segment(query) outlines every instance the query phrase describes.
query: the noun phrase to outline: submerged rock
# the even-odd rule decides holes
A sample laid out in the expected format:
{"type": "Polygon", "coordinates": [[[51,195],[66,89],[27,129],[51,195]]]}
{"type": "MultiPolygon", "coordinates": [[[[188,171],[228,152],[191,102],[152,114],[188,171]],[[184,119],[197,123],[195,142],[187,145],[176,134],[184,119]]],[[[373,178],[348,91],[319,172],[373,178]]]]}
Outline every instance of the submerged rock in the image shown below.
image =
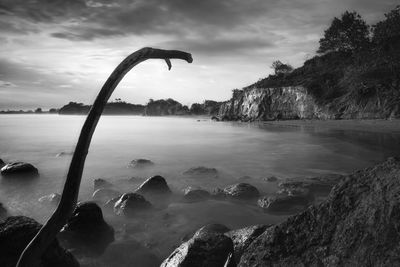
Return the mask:
{"type": "Polygon", "coordinates": [[[156,267],[160,266],[161,260],[149,249],[143,246],[138,242],[134,240],[121,240],[113,243],[107,248],[105,252],[101,257],[101,261],[105,263],[107,267],[108,266],[128,267],[137,266],[156,267]]]}
{"type": "Polygon", "coordinates": [[[386,162],[379,164],[374,167],[365,169],[344,177],[332,190],[327,200],[295,216],[291,217],[281,224],[270,227],[250,244],[243,254],[240,261],[239,266],[374,266],[399,266],[400,236],[399,228],[400,216],[400,159],[390,158],[386,162]]]}
{"type": "Polygon", "coordinates": [[[208,267],[235,266],[233,260],[230,261],[230,264],[226,265],[225,264],[232,254],[233,256],[233,244],[230,238],[222,234],[205,233],[207,234],[198,235],[192,238],[188,241],[183,243],[161,264],[161,267],[208,267]]]}
{"type": "Polygon", "coordinates": [[[193,236],[193,237],[197,237],[204,234],[223,234],[231,230],[226,226],[222,224],[218,224],[212,223],[214,224],[209,224],[202,227],[198,230],[197,230],[193,236]]]}
{"type": "Polygon", "coordinates": [[[100,188],[95,191],[92,196],[93,200],[99,201],[104,203],[111,199],[121,195],[121,193],[115,190],[108,188],[100,188]]]}
{"type": "Polygon", "coordinates": [[[32,164],[23,162],[15,162],[7,164],[1,168],[1,174],[4,176],[23,175],[37,176],[38,174],[38,170],[32,164]]]}
{"type": "MultiPolygon", "coordinates": [[[[30,218],[22,216],[11,216],[0,222],[0,266],[5,267],[15,267],[21,254],[24,249],[40,229],[42,225],[30,218]]],[[[72,254],[61,247],[57,239],[55,239],[47,249],[41,259],[40,266],[45,267],[79,267],[79,264],[72,254]]]]}
{"type": "Polygon", "coordinates": [[[143,211],[148,210],[152,208],[152,204],[145,199],[142,195],[135,193],[125,193],[116,201],[114,207],[114,211],[117,215],[131,217],[135,215],[138,211],[143,211]]]}
{"type": "Polygon", "coordinates": [[[61,152],[57,154],[56,153],[56,157],[60,157],[69,156],[73,155],[73,152],[68,152],[62,151],[64,152],[61,152]]]}
{"type": "Polygon", "coordinates": [[[185,195],[184,193],[183,200],[186,202],[197,202],[206,200],[210,198],[211,196],[209,192],[205,190],[201,189],[189,188],[185,190],[185,195]]]}
{"type": "Polygon", "coordinates": [[[217,169],[213,168],[203,167],[205,166],[201,166],[197,167],[193,167],[182,173],[185,175],[192,176],[215,178],[218,176],[218,172],[217,169]]]}
{"type": "Polygon", "coordinates": [[[92,202],[77,203],[78,204],[72,216],[60,232],[59,237],[62,241],[65,247],[74,249],[77,253],[87,255],[101,255],[110,243],[114,241],[114,229],[104,221],[104,220],[101,208],[96,204],[92,202]]]}
{"type": "Polygon", "coordinates": [[[53,194],[46,195],[39,198],[38,201],[44,204],[47,204],[56,205],[60,202],[61,198],[61,195],[57,193],[51,193],[53,194]]]}
{"type": "Polygon", "coordinates": [[[296,213],[308,207],[314,200],[314,196],[306,189],[286,190],[280,191],[279,195],[267,197],[269,196],[262,197],[258,201],[258,205],[266,211],[273,213],[296,213]]]}
{"type": "Polygon", "coordinates": [[[249,184],[245,183],[239,183],[227,187],[223,190],[226,196],[233,199],[242,200],[246,200],[253,199],[259,197],[260,194],[257,188],[249,184]]]}
{"type": "Polygon", "coordinates": [[[285,189],[307,189],[313,194],[328,194],[333,187],[335,185],[345,176],[338,174],[328,174],[330,175],[325,175],[317,177],[307,178],[298,178],[288,179],[280,183],[279,182],[279,187],[285,189]]]}
{"type": "Polygon", "coordinates": [[[98,190],[99,189],[105,188],[109,188],[113,187],[113,184],[104,179],[100,178],[96,178],[98,179],[95,179],[93,183],[94,183],[94,191],[98,190]]]}
{"type": "Polygon", "coordinates": [[[264,179],[268,182],[274,182],[278,181],[278,178],[274,176],[269,176],[271,177],[267,177],[264,179]]]}
{"type": "Polygon", "coordinates": [[[149,178],[140,185],[136,191],[137,193],[144,194],[152,193],[157,194],[168,194],[172,193],[164,177],[160,176],[161,175],[157,175],[149,178]]]}
{"type": "Polygon", "coordinates": [[[141,169],[149,167],[151,167],[155,164],[150,160],[146,159],[134,159],[136,160],[132,160],[129,164],[129,167],[134,168],[141,169]]]}
{"type": "Polygon", "coordinates": [[[234,247],[234,257],[237,262],[239,261],[243,253],[248,246],[271,225],[253,225],[255,226],[251,226],[240,229],[230,231],[224,234],[226,235],[232,239],[234,247]]]}

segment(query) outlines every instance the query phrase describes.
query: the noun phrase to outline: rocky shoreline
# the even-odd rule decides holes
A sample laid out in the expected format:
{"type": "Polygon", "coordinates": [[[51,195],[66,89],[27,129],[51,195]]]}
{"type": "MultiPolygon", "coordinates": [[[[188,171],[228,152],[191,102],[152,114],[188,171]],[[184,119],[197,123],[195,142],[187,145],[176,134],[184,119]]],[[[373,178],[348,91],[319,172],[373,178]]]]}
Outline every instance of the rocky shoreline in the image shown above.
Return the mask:
{"type": "MultiPolygon", "coordinates": [[[[103,179],[94,180],[93,200],[80,203],[71,219],[59,235],[60,244],[65,248],[71,250],[82,266],[107,266],[111,259],[118,257],[118,266],[126,266],[133,261],[142,262],[149,266],[231,266],[308,266],[312,265],[331,266],[344,266],[356,263],[360,266],[383,266],[399,264],[398,251],[400,209],[400,159],[390,158],[386,161],[373,167],[357,171],[349,175],[331,175],[319,177],[299,179],[287,179],[279,183],[279,191],[273,196],[263,196],[252,184],[240,183],[210,192],[190,187],[179,197],[171,191],[165,179],[161,176],[154,176],[143,182],[134,192],[122,194],[113,189],[113,184],[103,179]],[[253,225],[240,229],[230,229],[224,225],[216,224],[207,225],[187,237],[163,262],[148,248],[129,238],[121,238],[118,227],[105,221],[103,213],[127,219],[144,216],[160,209],[158,202],[172,203],[182,201],[186,203],[197,203],[209,199],[216,199],[220,201],[238,201],[258,206],[266,212],[275,213],[297,214],[276,225],[253,225]],[[134,249],[138,251],[134,253],[126,253],[120,250],[134,249]]],[[[29,238],[19,239],[29,231],[38,231],[37,223],[29,218],[18,216],[7,217],[7,213],[2,213],[3,221],[0,222],[0,240],[1,266],[14,266],[18,253],[29,238]],[[5,249],[10,238],[19,242],[22,246],[12,251],[5,249]]],[[[65,266],[78,266],[71,254],[55,244],[52,254],[43,261],[44,266],[50,262],[61,260],[65,266]]],[[[215,175],[216,169],[197,166],[188,170],[186,175],[198,177],[202,175],[215,175]]],[[[59,200],[59,195],[40,200],[54,206],[59,200]]],[[[9,173],[2,179],[15,179],[9,173]]],[[[272,176],[269,182],[278,182],[272,176]]],[[[134,162],[146,162],[142,159],[134,162]]],[[[24,176],[27,170],[22,168],[24,176]]],[[[172,219],[165,217],[167,221],[172,219]]]]}

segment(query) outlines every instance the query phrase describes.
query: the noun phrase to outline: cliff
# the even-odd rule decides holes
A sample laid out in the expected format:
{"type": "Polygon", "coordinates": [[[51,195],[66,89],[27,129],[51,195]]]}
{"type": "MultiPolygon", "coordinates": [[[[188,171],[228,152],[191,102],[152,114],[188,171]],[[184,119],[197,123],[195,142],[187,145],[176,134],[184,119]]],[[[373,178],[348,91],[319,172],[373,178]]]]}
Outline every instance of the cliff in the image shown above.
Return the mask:
{"type": "Polygon", "coordinates": [[[185,115],[189,114],[189,110],[187,106],[184,106],[180,103],[170,98],[169,99],[163,100],[164,99],[158,100],[150,100],[148,104],[146,106],[144,110],[144,115],[147,116],[156,116],[177,115],[185,115]]]}

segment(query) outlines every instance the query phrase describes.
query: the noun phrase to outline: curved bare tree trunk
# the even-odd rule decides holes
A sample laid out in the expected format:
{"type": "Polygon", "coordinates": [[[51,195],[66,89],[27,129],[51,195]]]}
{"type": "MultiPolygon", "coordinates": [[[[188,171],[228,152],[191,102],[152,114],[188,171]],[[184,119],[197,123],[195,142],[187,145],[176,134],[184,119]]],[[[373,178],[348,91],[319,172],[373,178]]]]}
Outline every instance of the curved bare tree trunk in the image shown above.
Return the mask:
{"type": "Polygon", "coordinates": [[[85,122],[82,128],[71,162],[64,187],[59,205],[50,218],[44,225],[24,250],[19,259],[16,267],[36,267],[40,262],[41,257],[47,248],[51,243],[70,217],[76,207],[83,170],[85,161],[93,134],[105,106],[112,93],[125,74],[137,64],[148,59],[164,59],[168,65],[170,70],[171,64],[170,59],[181,59],[191,63],[192,59],[191,54],[185,52],[174,50],[165,50],[149,48],[143,48],[130,55],[121,62],[112,73],[104,84],[88,114],[85,122]]]}

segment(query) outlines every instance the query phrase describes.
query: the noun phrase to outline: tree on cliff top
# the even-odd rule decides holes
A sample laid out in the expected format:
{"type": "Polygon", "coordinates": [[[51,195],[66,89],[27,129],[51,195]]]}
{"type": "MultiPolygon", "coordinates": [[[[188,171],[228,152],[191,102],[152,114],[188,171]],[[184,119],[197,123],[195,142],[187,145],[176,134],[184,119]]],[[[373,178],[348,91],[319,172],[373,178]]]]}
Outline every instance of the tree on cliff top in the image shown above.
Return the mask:
{"type": "Polygon", "coordinates": [[[342,14],[341,18],[334,18],[330,26],[324,33],[324,37],[319,40],[320,46],[317,52],[323,54],[329,52],[337,51],[342,52],[350,52],[361,49],[365,47],[369,44],[369,27],[359,14],[355,11],[351,12],[346,11],[346,12],[342,14]]]}
{"type": "Polygon", "coordinates": [[[273,62],[271,67],[274,71],[276,76],[277,75],[282,74],[286,74],[291,72],[293,71],[293,67],[289,64],[285,64],[280,61],[281,60],[277,60],[273,62]]]}

